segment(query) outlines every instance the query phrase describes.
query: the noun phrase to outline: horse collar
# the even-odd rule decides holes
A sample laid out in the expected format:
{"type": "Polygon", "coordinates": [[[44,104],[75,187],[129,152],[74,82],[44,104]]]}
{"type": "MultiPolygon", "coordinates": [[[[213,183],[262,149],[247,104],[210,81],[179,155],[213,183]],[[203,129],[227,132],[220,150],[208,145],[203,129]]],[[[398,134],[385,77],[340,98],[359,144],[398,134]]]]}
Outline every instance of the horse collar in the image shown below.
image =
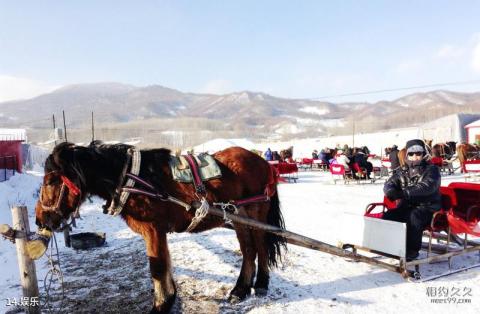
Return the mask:
{"type": "Polygon", "coordinates": [[[118,215],[123,209],[128,199],[130,192],[122,189],[125,187],[130,188],[134,186],[135,181],[129,178],[124,186],[123,183],[127,176],[128,166],[131,159],[131,166],[130,173],[136,176],[140,173],[141,157],[141,152],[132,146],[127,152],[127,159],[124,166],[123,170],[119,179],[119,184],[116,191],[109,208],[107,210],[108,213],[114,216],[118,215]]]}

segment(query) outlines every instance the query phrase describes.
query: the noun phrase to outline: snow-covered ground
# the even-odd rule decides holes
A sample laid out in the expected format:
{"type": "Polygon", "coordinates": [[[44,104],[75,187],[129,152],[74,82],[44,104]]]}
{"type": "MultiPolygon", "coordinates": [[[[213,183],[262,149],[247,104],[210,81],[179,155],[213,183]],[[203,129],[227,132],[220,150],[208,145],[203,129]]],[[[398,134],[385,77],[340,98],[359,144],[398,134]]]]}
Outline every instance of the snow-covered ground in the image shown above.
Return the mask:
{"type": "MultiPolygon", "coordinates": [[[[272,273],[269,294],[263,298],[252,297],[238,304],[230,304],[225,300],[237,278],[241,261],[238,244],[234,232],[227,229],[217,229],[199,234],[169,234],[169,241],[179,295],[175,308],[175,312],[194,313],[371,313],[423,313],[427,312],[448,313],[460,311],[464,313],[480,313],[480,269],[475,269],[424,283],[408,283],[397,274],[366,264],[358,263],[324,253],[290,245],[282,267],[272,273]],[[470,300],[470,304],[436,304],[428,294],[433,289],[457,289],[472,294],[465,297],[470,300]]],[[[103,215],[101,210],[102,200],[94,198],[92,203],[86,202],[81,209],[82,217],[75,232],[88,231],[101,231],[107,233],[107,245],[101,248],[85,251],[77,251],[64,247],[63,236],[57,235],[66,290],[66,298],[63,312],[102,313],[106,312],[141,313],[149,310],[151,303],[151,285],[143,240],[129,230],[121,218],[103,215]]],[[[330,174],[322,172],[300,172],[298,183],[279,185],[279,193],[287,228],[291,231],[335,245],[340,236],[339,231],[343,212],[362,214],[367,203],[382,200],[382,183],[355,185],[332,184],[330,174]]],[[[33,210],[41,179],[38,173],[18,174],[0,185],[0,223],[11,223],[10,206],[14,204],[25,204],[30,210],[30,224],[34,226],[33,210]]],[[[0,311],[8,311],[6,304],[7,298],[21,298],[15,248],[9,241],[0,240],[0,311]]],[[[454,268],[477,263],[479,259],[478,253],[452,259],[454,268]]],[[[448,269],[446,261],[421,267],[422,273],[428,275],[440,273],[448,269]]],[[[46,257],[36,261],[40,290],[43,291],[43,279],[47,270],[46,257]]],[[[461,180],[460,175],[444,178],[444,185],[453,180],[461,180]]]]}

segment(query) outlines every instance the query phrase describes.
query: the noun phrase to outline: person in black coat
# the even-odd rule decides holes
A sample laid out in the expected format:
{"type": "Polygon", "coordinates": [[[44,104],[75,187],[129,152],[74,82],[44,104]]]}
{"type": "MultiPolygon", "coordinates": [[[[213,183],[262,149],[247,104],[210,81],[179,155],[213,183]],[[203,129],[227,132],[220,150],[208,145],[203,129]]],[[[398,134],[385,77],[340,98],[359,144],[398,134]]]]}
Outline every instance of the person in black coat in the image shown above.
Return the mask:
{"type": "Polygon", "coordinates": [[[440,189],[441,179],[439,168],[427,162],[426,158],[426,150],[423,141],[417,139],[408,141],[406,146],[407,150],[407,155],[406,166],[395,172],[387,181],[384,186],[384,194],[391,200],[397,200],[397,208],[389,211],[384,214],[383,219],[401,222],[407,223],[407,260],[411,260],[417,258],[421,247],[423,231],[431,222],[434,213],[441,208],[441,196],[440,189]]]}
{"type": "Polygon", "coordinates": [[[356,153],[354,155],[353,160],[354,158],[354,163],[358,164],[358,166],[365,169],[366,170],[368,179],[371,179],[371,172],[373,171],[373,167],[372,163],[368,162],[368,155],[365,154],[363,150],[359,149],[356,149],[356,153]]]}
{"type": "Polygon", "coordinates": [[[396,170],[400,169],[400,164],[398,156],[398,152],[399,153],[397,145],[393,145],[391,150],[389,154],[389,160],[391,164],[391,168],[393,172],[398,171],[396,170]]]}

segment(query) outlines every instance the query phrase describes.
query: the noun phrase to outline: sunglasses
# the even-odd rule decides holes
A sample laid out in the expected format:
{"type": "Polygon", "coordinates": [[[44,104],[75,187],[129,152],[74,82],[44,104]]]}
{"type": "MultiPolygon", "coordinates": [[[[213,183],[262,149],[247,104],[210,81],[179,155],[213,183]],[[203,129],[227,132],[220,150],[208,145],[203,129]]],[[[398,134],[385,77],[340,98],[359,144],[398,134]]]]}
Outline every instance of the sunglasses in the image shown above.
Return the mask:
{"type": "Polygon", "coordinates": [[[423,152],[411,152],[407,154],[409,155],[407,156],[423,156],[423,152]]]}

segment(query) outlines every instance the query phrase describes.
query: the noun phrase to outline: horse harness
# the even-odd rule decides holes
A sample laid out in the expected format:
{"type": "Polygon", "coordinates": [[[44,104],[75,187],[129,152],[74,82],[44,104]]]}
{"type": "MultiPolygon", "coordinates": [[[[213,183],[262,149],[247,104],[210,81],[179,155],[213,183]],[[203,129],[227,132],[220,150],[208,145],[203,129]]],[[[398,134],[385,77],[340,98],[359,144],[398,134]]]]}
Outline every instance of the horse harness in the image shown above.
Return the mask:
{"type": "MultiPolygon", "coordinates": [[[[63,214],[60,210],[60,206],[63,199],[66,194],[67,187],[69,191],[76,196],[79,196],[77,204],[74,211],[70,216],[71,220],[68,224],[68,218],[63,220],[63,228],[69,227],[71,224],[75,225],[75,219],[79,217],[79,212],[81,196],[81,190],[69,179],[66,176],[62,175],[61,176],[62,183],[58,197],[55,203],[49,206],[44,204],[43,195],[43,186],[41,187],[39,201],[40,205],[45,211],[49,211],[53,212],[63,218],[63,214]]],[[[47,173],[48,174],[57,172],[59,171],[54,171],[47,173]]]]}
{"type": "MultiPolygon", "coordinates": [[[[210,205],[206,199],[207,191],[198,170],[198,165],[193,155],[189,154],[184,157],[186,159],[192,172],[195,195],[198,199],[190,204],[168,194],[165,190],[160,191],[147,181],[139,177],[141,161],[141,155],[140,151],[132,147],[127,152],[127,159],[119,179],[119,184],[116,189],[115,193],[109,206],[104,206],[104,212],[115,216],[121,213],[131,193],[143,195],[164,201],[171,202],[183,207],[188,211],[195,208],[195,215],[186,230],[190,232],[197,226],[208,213],[210,205]],[[145,189],[134,188],[136,182],[142,185],[145,189]],[[130,162],[131,163],[130,172],[128,170],[130,162]]],[[[271,192],[267,187],[265,193],[263,194],[238,200],[231,200],[226,203],[222,202],[214,202],[212,205],[221,209],[224,213],[224,220],[228,223],[232,223],[226,217],[226,212],[238,214],[238,207],[254,203],[265,202],[270,200],[271,192]]],[[[63,215],[60,210],[60,206],[65,194],[67,187],[70,192],[76,196],[81,196],[81,190],[70,180],[66,176],[61,175],[62,184],[60,190],[59,195],[54,205],[49,206],[44,203],[42,189],[40,192],[40,204],[45,211],[52,211],[62,217],[63,215]]],[[[75,218],[79,218],[79,210],[81,197],[79,197],[75,210],[71,215],[71,222],[67,223],[68,219],[64,219],[64,226],[68,227],[72,224],[75,224],[75,218]]]]}
{"type": "MultiPolygon", "coordinates": [[[[106,212],[115,216],[119,214],[123,209],[130,194],[137,194],[146,196],[164,201],[168,201],[183,207],[187,212],[193,209],[195,210],[195,215],[186,230],[190,232],[199,224],[208,213],[210,205],[207,200],[207,190],[203,182],[199,172],[199,166],[194,156],[190,153],[184,156],[192,173],[193,183],[197,200],[189,204],[179,199],[172,196],[165,190],[159,190],[150,183],[139,176],[139,172],[141,160],[141,156],[140,152],[134,148],[130,148],[127,153],[128,157],[121,175],[119,179],[119,185],[116,190],[116,192],[111,204],[106,212]],[[130,160],[132,164],[130,173],[127,171],[130,160]],[[140,184],[144,188],[138,188],[134,187],[135,183],[140,184]],[[126,178],[127,182],[123,185],[126,178]]],[[[221,208],[224,212],[224,220],[231,223],[226,217],[226,212],[238,213],[237,207],[260,202],[266,202],[270,200],[268,193],[263,194],[239,200],[232,200],[226,203],[222,202],[215,202],[211,205],[221,208]]]]}

